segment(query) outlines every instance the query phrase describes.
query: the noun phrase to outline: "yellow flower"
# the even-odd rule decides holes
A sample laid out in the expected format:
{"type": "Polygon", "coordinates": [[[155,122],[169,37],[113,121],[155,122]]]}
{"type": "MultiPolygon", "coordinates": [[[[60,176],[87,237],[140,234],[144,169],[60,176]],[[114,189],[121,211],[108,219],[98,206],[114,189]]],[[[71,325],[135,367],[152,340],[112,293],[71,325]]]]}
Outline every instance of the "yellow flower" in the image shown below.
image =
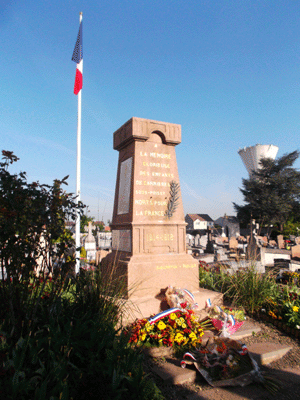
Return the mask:
{"type": "Polygon", "coordinates": [[[194,332],[191,332],[189,335],[189,336],[192,341],[197,340],[197,337],[194,332]]]}
{"type": "Polygon", "coordinates": [[[182,334],[181,333],[177,333],[174,340],[176,342],[179,344],[184,340],[184,338],[182,334]]]}
{"type": "Polygon", "coordinates": [[[175,313],[171,313],[170,315],[170,319],[173,320],[174,320],[178,317],[177,316],[175,313]]]}
{"type": "Polygon", "coordinates": [[[176,319],[176,321],[175,321],[179,327],[180,325],[181,327],[182,323],[180,319],[176,319]]]}
{"type": "Polygon", "coordinates": [[[164,322],[160,320],[158,324],[157,325],[158,329],[163,330],[167,327],[166,326],[164,322]]]}
{"type": "Polygon", "coordinates": [[[147,336],[146,334],[142,334],[144,335],[140,336],[140,340],[142,341],[146,341],[145,340],[147,336]]]}
{"type": "Polygon", "coordinates": [[[300,307],[294,306],[293,305],[293,310],[294,312],[298,312],[299,308],[300,307]]]}
{"type": "Polygon", "coordinates": [[[184,322],[182,325],[183,330],[184,329],[188,328],[187,327],[187,326],[184,322]]]}
{"type": "Polygon", "coordinates": [[[145,328],[147,332],[148,332],[152,331],[154,326],[152,325],[148,322],[145,324],[145,328]]]}
{"type": "Polygon", "coordinates": [[[274,312],[270,311],[268,313],[273,319],[277,319],[277,317],[274,312]]]}

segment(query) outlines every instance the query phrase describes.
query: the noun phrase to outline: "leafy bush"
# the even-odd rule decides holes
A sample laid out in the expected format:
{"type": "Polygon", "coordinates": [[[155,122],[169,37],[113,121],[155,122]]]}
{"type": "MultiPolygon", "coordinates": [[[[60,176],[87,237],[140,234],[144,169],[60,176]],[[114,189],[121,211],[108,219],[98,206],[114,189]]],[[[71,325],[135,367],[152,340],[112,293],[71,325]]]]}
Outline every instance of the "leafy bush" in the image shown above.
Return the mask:
{"type": "MultiPolygon", "coordinates": [[[[116,327],[120,315],[122,304],[117,297],[112,298],[106,295],[107,290],[101,287],[101,275],[81,277],[66,288],[71,297],[59,296],[52,298],[44,296],[40,303],[42,309],[36,313],[36,321],[29,321],[28,327],[22,320],[20,329],[16,332],[12,328],[11,320],[5,319],[0,323],[1,340],[0,349],[0,373],[2,377],[0,384],[0,397],[7,399],[67,399],[82,400],[87,398],[94,399],[161,399],[160,393],[153,383],[144,375],[142,365],[142,354],[128,344],[128,338],[123,336],[116,327]]],[[[22,290],[33,290],[27,287],[22,290]]]]}
{"type": "Polygon", "coordinates": [[[256,271],[255,265],[245,268],[241,268],[235,273],[231,275],[221,271],[219,272],[211,272],[200,269],[200,286],[213,290],[219,291],[224,294],[224,299],[228,301],[233,305],[243,307],[248,313],[253,314],[259,312],[265,302],[268,298],[276,296],[277,291],[278,289],[275,278],[271,273],[267,273],[263,274],[256,271]]]}
{"type": "Polygon", "coordinates": [[[107,399],[161,399],[162,397],[156,386],[143,373],[141,354],[129,346],[128,339],[123,337],[119,328],[124,302],[120,285],[112,281],[105,281],[98,271],[83,271],[78,277],[72,272],[75,261],[71,251],[75,243],[63,225],[68,218],[74,219],[83,208],[81,204],[77,205],[73,195],[65,193],[61,188],[67,177],[60,181],[55,181],[53,186],[41,185],[36,182],[29,184],[26,180],[26,174],[12,175],[8,172],[8,165],[18,160],[12,153],[5,151],[3,155],[4,162],[0,163],[0,265],[1,269],[0,290],[0,398],[7,400],[60,400],[107,399]]]}

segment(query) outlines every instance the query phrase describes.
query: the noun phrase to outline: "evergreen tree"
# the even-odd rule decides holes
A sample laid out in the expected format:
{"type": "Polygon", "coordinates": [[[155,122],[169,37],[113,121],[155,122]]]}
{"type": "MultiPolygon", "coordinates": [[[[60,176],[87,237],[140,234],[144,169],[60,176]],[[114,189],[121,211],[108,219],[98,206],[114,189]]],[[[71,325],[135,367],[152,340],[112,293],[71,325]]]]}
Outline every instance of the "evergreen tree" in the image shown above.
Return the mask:
{"type": "Polygon", "coordinates": [[[276,160],[268,158],[262,158],[260,162],[260,169],[253,172],[252,176],[248,179],[243,179],[243,188],[240,189],[244,197],[245,205],[238,205],[233,203],[239,219],[242,224],[249,224],[251,217],[258,221],[261,225],[268,224],[278,225],[281,231],[286,221],[292,217],[298,219],[300,200],[300,172],[292,166],[299,156],[299,151],[294,151],[276,160]]]}

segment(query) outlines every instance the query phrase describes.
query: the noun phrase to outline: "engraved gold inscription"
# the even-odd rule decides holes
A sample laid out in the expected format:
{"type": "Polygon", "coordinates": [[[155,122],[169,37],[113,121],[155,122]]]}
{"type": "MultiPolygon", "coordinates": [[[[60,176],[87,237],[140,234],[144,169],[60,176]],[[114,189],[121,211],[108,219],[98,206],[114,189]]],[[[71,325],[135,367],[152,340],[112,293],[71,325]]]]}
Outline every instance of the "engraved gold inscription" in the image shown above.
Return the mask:
{"type": "Polygon", "coordinates": [[[156,266],[157,271],[158,270],[171,269],[190,268],[195,268],[198,266],[195,264],[185,264],[181,265],[170,265],[156,266]]]}
{"type": "Polygon", "coordinates": [[[172,234],[166,234],[168,233],[162,234],[155,234],[149,233],[151,234],[146,234],[146,241],[150,242],[155,241],[173,241],[174,239],[174,235],[172,234]]]}

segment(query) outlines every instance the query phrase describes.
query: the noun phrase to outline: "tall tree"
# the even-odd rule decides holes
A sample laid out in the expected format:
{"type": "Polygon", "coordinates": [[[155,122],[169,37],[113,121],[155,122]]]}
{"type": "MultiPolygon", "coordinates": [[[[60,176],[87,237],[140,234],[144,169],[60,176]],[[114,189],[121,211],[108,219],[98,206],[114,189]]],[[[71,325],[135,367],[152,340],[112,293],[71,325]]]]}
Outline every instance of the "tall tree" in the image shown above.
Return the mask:
{"type": "Polygon", "coordinates": [[[291,216],[299,213],[300,191],[300,172],[292,166],[299,156],[299,151],[294,151],[276,160],[268,158],[262,158],[260,162],[260,169],[254,172],[249,179],[243,179],[243,188],[240,189],[244,197],[245,205],[238,205],[233,203],[239,219],[241,223],[249,223],[251,217],[255,219],[262,225],[269,224],[278,225],[282,232],[284,224],[291,216]]]}

